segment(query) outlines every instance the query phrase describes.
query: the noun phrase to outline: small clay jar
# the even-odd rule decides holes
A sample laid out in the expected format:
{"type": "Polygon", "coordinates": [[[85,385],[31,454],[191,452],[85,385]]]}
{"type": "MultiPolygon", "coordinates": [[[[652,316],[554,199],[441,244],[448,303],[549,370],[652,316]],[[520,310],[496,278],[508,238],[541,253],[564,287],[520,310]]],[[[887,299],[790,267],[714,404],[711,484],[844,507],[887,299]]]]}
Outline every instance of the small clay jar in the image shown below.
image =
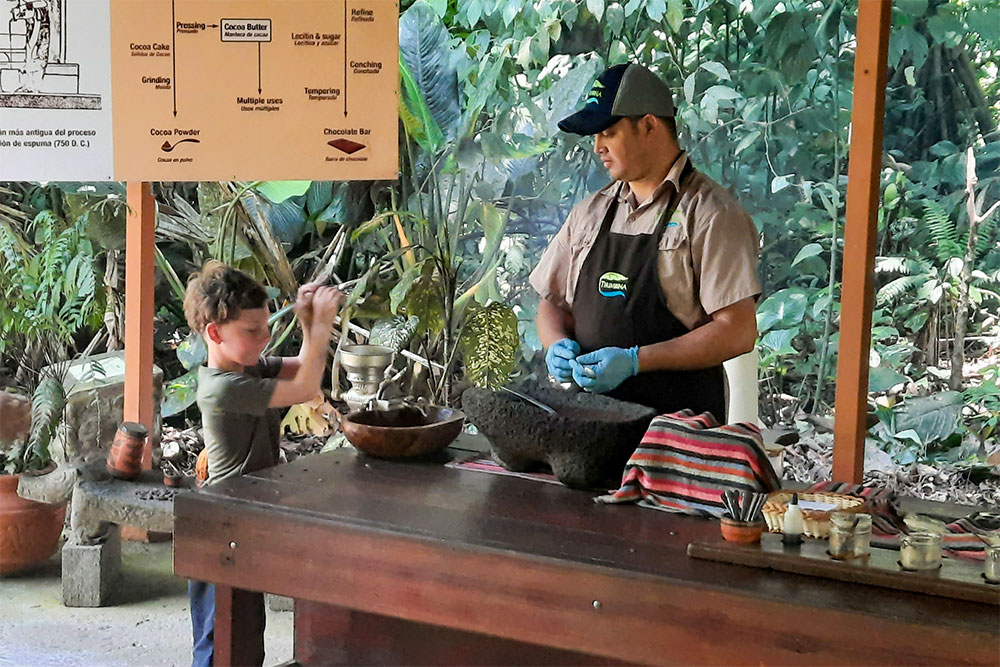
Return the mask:
{"type": "Polygon", "coordinates": [[[764,521],[756,521],[750,522],[736,521],[728,517],[722,517],[720,527],[722,535],[725,540],[740,543],[751,544],[759,542],[765,525],[764,521]]]}
{"type": "Polygon", "coordinates": [[[164,485],[168,487],[178,488],[183,486],[184,478],[182,475],[166,472],[165,471],[163,478],[164,485]]]}
{"type": "Polygon", "coordinates": [[[106,464],[106,468],[111,475],[120,479],[129,480],[135,479],[141,474],[142,466],[142,456],[147,435],[147,429],[141,424],[133,422],[123,422],[116,432],[106,464]]]}

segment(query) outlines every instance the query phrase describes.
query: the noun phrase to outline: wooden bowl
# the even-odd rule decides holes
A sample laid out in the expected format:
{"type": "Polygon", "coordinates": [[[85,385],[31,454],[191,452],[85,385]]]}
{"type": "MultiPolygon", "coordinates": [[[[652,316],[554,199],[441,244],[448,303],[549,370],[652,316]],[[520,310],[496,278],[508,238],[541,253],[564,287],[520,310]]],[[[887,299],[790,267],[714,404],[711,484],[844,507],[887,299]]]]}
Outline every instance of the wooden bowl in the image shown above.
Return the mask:
{"type": "Polygon", "coordinates": [[[725,540],[740,543],[750,544],[759,542],[765,526],[765,521],[757,521],[749,522],[737,521],[727,517],[722,517],[720,527],[722,535],[725,540]]]}
{"type": "Polygon", "coordinates": [[[460,434],[465,418],[461,411],[441,406],[426,406],[423,410],[413,407],[406,407],[387,410],[361,410],[350,413],[341,419],[341,428],[348,441],[359,450],[371,456],[383,458],[406,458],[429,454],[444,449],[460,434]]]}

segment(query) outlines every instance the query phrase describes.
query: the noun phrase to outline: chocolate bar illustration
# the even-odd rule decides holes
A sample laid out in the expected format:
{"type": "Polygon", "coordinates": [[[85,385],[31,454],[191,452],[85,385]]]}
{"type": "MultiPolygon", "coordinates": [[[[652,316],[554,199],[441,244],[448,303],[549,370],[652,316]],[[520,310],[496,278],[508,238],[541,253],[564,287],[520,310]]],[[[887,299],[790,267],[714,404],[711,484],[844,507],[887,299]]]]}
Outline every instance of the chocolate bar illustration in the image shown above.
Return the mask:
{"type": "Polygon", "coordinates": [[[326,142],[331,146],[347,154],[352,154],[366,147],[367,145],[343,138],[339,138],[326,142]]]}

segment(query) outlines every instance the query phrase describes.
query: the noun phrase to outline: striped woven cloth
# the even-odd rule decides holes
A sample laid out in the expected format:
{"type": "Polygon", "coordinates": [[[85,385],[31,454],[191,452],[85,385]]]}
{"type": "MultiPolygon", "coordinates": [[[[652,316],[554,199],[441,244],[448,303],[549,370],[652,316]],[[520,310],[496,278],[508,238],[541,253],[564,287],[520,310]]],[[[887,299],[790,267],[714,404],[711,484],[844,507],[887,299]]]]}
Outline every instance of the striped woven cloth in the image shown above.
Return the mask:
{"type": "Polygon", "coordinates": [[[748,423],[721,425],[707,412],[696,416],[690,409],[654,418],[640,444],[627,463],[620,488],[614,493],[596,498],[596,502],[613,503],[635,502],[640,505],[666,511],[718,517],[726,512],[722,499],[722,492],[729,489],[753,492],[769,492],[780,488],[780,483],[768,460],[758,427],[748,423]]]}
{"type": "MultiPolygon", "coordinates": [[[[868,499],[873,524],[871,546],[899,550],[899,537],[905,524],[896,509],[895,494],[885,489],[840,482],[820,482],[809,487],[808,491],[841,493],[868,499]]],[[[947,524],[947,532],[942,537],[944,555],[953,557],[976,560],[985,560],[985,542],[977,534],[1000,540],[1000,514],[977,512],[947,524]]]]}

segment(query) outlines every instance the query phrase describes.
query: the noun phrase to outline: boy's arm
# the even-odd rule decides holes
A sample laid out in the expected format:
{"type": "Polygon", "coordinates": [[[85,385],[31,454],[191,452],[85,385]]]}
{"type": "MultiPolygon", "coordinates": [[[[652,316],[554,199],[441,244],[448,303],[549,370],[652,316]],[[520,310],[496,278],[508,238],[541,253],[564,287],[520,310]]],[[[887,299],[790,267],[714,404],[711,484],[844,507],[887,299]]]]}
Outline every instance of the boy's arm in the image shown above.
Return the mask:
{"type": "Polygon", "coordinates": [[[273,408],[290,406],[311,400],[319,393],[321,382],[325,369],[332,326],[344,294],[332,288],[320,288],[313,298],[313,317],[309,327],[304,329],[302,349],[298,357],[286,359],[283,363],[275,388],[268,405],[273,408]],[[289,378],[286,373],[292,374],[289,378]]]}
{"type": "Polygon", "coordinates": [[[302,365],[305,357],[306,341],[312,334],[312,300],[313,296],[320,285],[315,283],[310,283],[300,287],[297,294],[296,310],[302,327],[303,345],[298,356],[294,357],[282,357],[281,369],[276,378],[280,380],[293,379],[302,365]]]}

